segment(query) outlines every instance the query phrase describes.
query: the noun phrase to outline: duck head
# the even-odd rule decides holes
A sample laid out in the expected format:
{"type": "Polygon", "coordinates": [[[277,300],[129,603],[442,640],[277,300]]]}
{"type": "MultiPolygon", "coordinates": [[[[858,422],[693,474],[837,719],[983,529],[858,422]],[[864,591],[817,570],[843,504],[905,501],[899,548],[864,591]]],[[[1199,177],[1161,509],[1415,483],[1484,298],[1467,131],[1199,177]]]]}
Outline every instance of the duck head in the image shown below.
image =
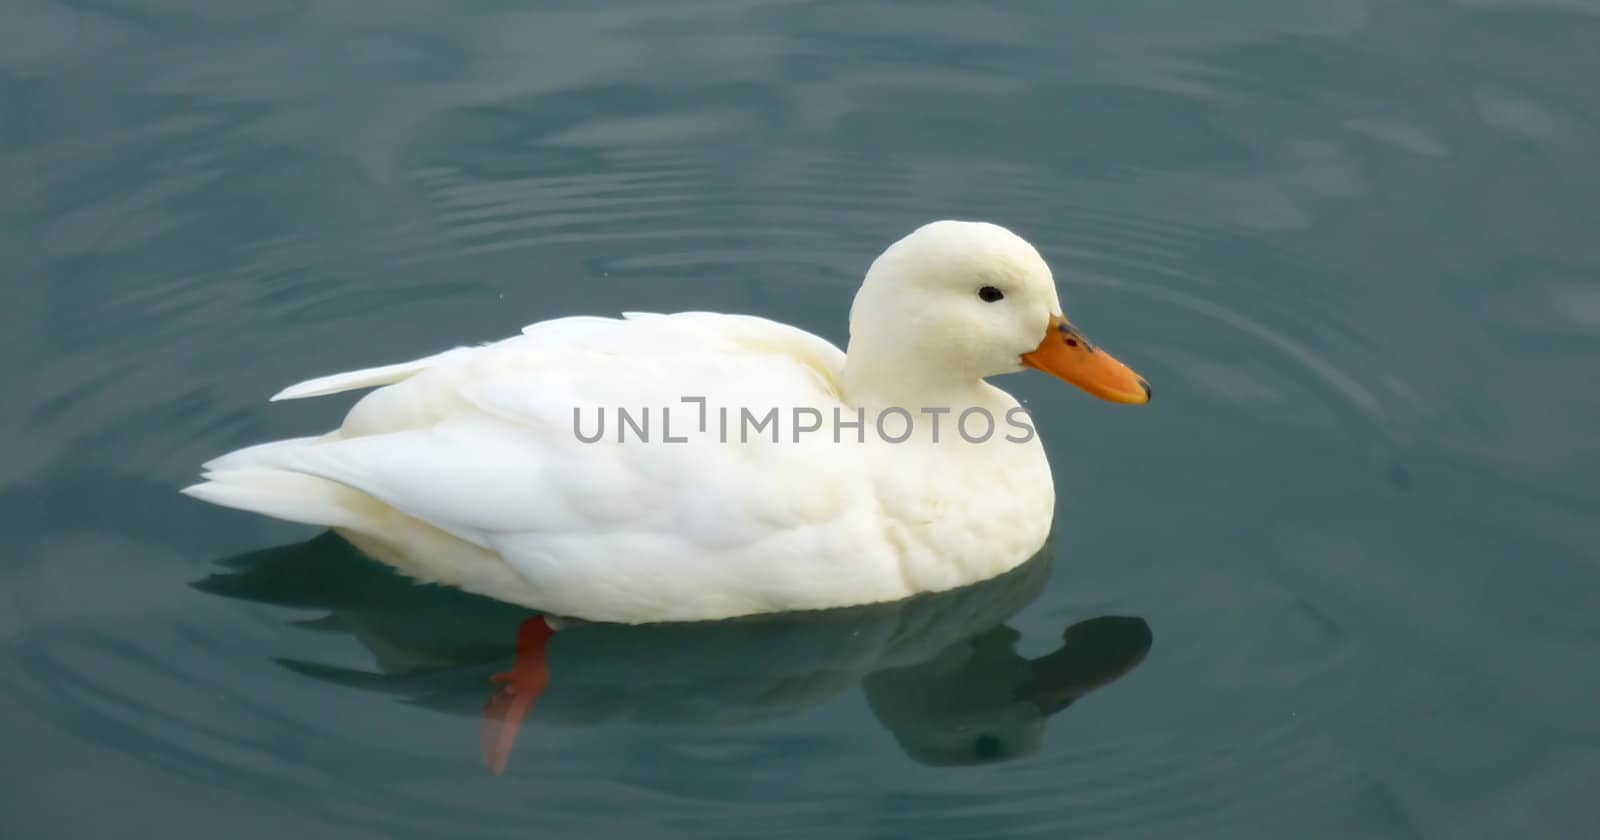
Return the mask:
{"type": "Polygon", "coordinates": [[[1030,368],[1054,375],[1095,396],[1115,403],[1140,404],[1150,401],[1151,389],[1145,380],[1083,335],[1063,313],[1051,270],[1035,248],[1011,231],[990,223],[945,220],[925,224],[889,247],[871,266],[852,305],[845,380],[847,390],[883,391],[898,383],[902,388],[926,389],[978,380],[1030,368]]]}

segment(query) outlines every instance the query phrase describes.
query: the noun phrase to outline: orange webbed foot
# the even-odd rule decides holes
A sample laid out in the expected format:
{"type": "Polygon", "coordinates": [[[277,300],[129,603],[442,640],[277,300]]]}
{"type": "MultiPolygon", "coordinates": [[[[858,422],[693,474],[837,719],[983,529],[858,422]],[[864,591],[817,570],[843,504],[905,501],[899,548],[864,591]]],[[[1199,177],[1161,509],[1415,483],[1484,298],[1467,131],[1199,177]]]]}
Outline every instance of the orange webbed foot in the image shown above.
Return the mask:
{"type": "Polygon", "coordinates": [[[550,681],[546,656],[547,644],[555,633],[543,616],[536,616],[525,621],[520,627],[512,671],[492,676],[492,681],[500,687],[485,704],[482,717],[481,736],[484,760],[490,771],[499,776],[506,768],[521,724],[550,681]]]}

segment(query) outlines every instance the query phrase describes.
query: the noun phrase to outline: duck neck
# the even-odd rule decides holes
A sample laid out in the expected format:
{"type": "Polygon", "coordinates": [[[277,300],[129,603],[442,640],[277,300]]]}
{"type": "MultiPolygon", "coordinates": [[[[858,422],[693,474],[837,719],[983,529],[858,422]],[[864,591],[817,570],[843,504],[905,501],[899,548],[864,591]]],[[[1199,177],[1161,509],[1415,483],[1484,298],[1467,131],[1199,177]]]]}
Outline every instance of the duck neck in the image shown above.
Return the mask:
{"type": "Polygon", "coordinates": [[[956,415],[970,406],[990,406],[992,389],[980,378],[955,373],[946,369],[929,369],[926,363],[916,364],[915,360],[899,359],[892,354],[877,353],[853,340],[848,349],[842,379],[845,403],[874,413],[898,407],[915,416],[922,412],[947,410],[956,415]]]}

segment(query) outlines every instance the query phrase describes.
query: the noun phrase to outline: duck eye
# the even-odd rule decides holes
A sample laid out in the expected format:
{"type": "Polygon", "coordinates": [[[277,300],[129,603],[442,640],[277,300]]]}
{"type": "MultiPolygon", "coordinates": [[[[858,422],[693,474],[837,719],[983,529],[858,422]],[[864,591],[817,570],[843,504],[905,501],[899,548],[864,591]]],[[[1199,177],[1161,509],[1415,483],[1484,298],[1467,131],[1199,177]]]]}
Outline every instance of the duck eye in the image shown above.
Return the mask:
{"type": "Polygon", "coordinates": [[[991,286],[985,286],[979,289],[978,294],[982,301],[992,303],[1003,299],[1004,295],[1002,291],[995,287],[991,286]]]}

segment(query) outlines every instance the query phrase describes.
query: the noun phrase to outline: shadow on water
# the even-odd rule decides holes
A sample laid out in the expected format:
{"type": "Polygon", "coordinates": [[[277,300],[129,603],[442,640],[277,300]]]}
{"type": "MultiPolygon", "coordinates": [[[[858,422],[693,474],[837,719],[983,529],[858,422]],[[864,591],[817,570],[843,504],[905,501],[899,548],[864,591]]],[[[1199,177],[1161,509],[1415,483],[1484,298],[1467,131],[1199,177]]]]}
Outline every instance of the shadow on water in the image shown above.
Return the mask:
{"type": "MultiPolygon", "coordinates": [[[[1140,618],[1101,615],[1069,626],[1055,651],[1031,660],[1016,651],[1021,635],[1004,623],[1038,596],[1050,571],[1048,551],[1008,574],[975,586],[890,604],[709,622],[633,626],[584,622],[565,627],[547,642],[548,680],[526,720],[512,722],[548,727],[582,727],[622,721],[707,726],[737,725],[790,716],[860,684],[873,714],[912,760],[931,765],[966,765],[1010,760],[1036,751],[1049,718],[1085,694],[1117,679],[1141,662],[1152,646],[1151,628],[1140,618]]],[[[516,640],[534,615],[521,608],[437,586],[419,585],[392,573],[330,532],[305,542],[257,551],[218,561],[224,569],[194,583],[199,591],[253,602],[327,611],[323,617],[295,623],[308,630],[350,635],[373,654],[375,666],[366,671],[295,659],[277,660],[296,674],[356,689],[385,693],[417,705],[454,714],[485,716],[485,759],[493,770],[504,766],[511,742],[498,757],[490,743],[488,718],[501,691],[492,680],[522,658],[516,640]]]]}

